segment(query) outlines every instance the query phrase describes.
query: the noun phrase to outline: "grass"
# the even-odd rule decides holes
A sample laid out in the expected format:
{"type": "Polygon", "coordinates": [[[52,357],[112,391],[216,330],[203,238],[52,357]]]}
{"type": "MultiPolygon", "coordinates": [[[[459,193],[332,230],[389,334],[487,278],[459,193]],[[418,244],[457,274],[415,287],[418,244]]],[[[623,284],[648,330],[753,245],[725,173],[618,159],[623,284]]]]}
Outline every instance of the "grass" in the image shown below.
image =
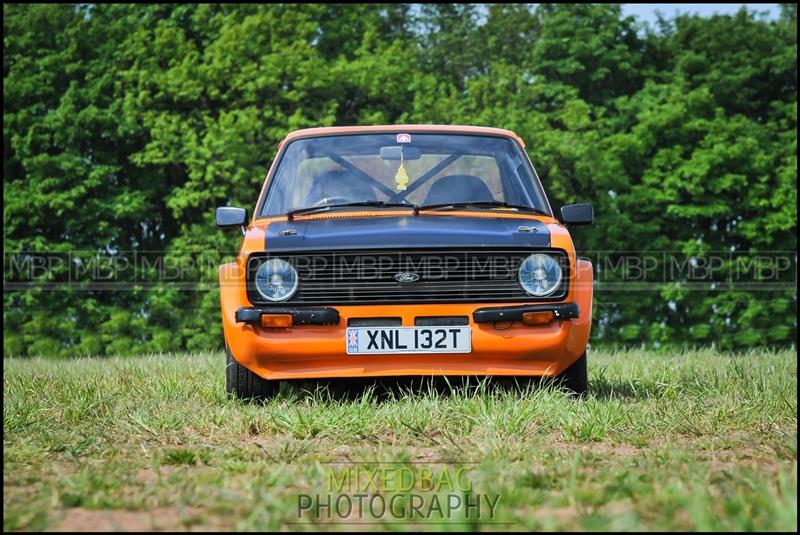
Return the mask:
{"type": "Polygon", "coordinates": [[[224,392],[222,353],[77,360],[4,359],[4,529],[9,530],[68,529],[125,529],[350,530],[354,529],[507,530],[797,530],[797,352],[756,351],[736,356],[703,350],[668,354],[634,351],[589,353],[592,393],[587,399],[575,400],[550,386],[520,390],[484,381],[467,386],[376,389],[349,384],[342,392],[311,383],[283,386],[279,397],[265,404],[250,404],[228,399],[224,392]],[[410,519],[411,494],[419,494],[428,508],[434,495],[446,500],[449,495],[500,498],[491,517],[484,506],[479,520],[457,508],[450,517],[413,518],[430,525],[402,525],[394,516],[322,515],[311,526],[312,516],[298,514],[300,496],[328,496],[331,476],[356,466],[367,470],[429,467],[434,478],[463,469],[470,491],[391,490],[390,482],[382,480],[381,496],[403,495],[401,518],[410,519]]]}

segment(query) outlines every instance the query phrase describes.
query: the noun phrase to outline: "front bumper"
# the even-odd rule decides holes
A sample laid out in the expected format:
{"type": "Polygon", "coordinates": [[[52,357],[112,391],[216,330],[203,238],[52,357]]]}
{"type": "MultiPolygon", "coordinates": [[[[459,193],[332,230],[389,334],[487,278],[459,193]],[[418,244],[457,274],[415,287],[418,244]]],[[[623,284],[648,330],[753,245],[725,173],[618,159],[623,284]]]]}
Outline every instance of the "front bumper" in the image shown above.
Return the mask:
{"type": "Polygon", "coordinates": [[[235,318],[237,323],[242,323],[256,325],[260,325],[262,315],[281,314],[279,315],[291,314],[293,325],[338,325],[340,321],[340,316],[338,310],[328,307],[273,308],[265,307],[240,307],[236,312],[235,318]]]}
{"type": "Polygon", "coordinates": [[[252,307],[246,297],[243,270],[236,264],[227,264],[220,269],[222,317],[226,343],[238,362],[260,376],[269,379],[285,379],[416,375],[515,375],[526,376],[557,375],[578,359],[584,351],[589,337],[592,304],[591,263],[579,262],[580,284],[573,284],[566,302],[521,306],[517,303],[485,305],[460,304],[357,305],[322,307],[252,307]],[[390,318],[404,326],[415,326],[419,318],[444,317],[464,317],[472,332],[472,352],[451,354],[442,353],[426,354],[348,355],[346,351],[346,329],[351,320],[390,318]],[[293,326],[288,328],[264,328],[260,326],[261,314],[292,313],[293,326]],[[544,325],[526,325],[517,319],[525,312],[538,312],[545,309],[553,311],[554,321],[544,325]]]}
{"type": "MultiPolygon", "coordinates": [[[[292,325],[338,325],[341,319],[338,309],[334,307],[299,307],[295,308],[263,307],[242,307],[236,310],[235,318],[237,323],[253,324],[257,326],[261,324],[261,316],[266,315],[292,315],[292,325]]],[[[554,319],[566,320],[580,318],[580,309],[577,303],[551,303],[547,304],[515,306],[497,306],[481,308],[473,312],[472,316],[474,323],[492,323],[522,321],[524,312],[552,312],[554,319]]]]}
{"type": "Polygon", "coordinates": [[[473,320],[477,323],[489,323],[522,321],[523,314],[531,312],[552,312],[555,320],[566,320],[580,318],[580,308],[577,303],[571,302],[569,303],[560,303],[529,305],[506,307],[494,307],[480,308],[473,313],[473,320]]]}

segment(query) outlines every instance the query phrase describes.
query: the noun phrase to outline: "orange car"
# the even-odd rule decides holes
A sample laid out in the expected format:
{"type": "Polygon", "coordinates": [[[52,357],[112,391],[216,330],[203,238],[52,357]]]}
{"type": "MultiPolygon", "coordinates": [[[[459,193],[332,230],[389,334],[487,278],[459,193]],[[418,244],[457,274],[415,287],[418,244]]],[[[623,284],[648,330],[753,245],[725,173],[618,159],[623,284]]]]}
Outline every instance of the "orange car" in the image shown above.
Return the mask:
{"type": "Polygon", "coordinates": [[[227,389],[242,398],[270,396],[281,379],[419,375],[560,376],[570,390],[580,393],[587,391],[586,347],[590,333],[592,306],[592,264],[577,258],[567,226],[592,223],[592,205],[567,205],[555,215],[519,137],[511,131],[486,127],[401,125],[391,126],[316,128],[293,132],[281,142],[249,223],[245,208],[219,207],[215,215],[218,227],[242,227],[244,239],[236,261],[220,266],[221,308],[227,354],[227,389]]]}

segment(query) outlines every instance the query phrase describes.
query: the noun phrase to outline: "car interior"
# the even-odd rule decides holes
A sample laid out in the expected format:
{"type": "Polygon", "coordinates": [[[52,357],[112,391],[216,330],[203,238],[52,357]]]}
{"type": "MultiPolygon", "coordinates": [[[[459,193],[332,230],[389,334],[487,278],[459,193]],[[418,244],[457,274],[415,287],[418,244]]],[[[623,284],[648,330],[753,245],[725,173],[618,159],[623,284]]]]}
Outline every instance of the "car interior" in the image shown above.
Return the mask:
{"type": "MultiPolygon", "coordinates": [[[[329,170],[321,173],[314,178],[302,206],[311,206],[322,203],[378,200],[375,189],[367,180],[358,174],[345,170],[329,170]]],[[[459,174],[444,176],[435,180],[428,191],[423,204],[439,204],[453,202],[493,201],[494,197],[485,182],[477,176],[459,174]]]]}
{"type": "Polygon", "coordinates": [[[428,192],[424,202],[425,205],[446,203],[451,202],[473,202],[492,201],[494,198],[486,183],[480,178],[472,175],[448,175],[438,179],[433,183],[428,192]]]}
{"type": "Polygon", "coordinates": [[[342,202],[355,201],[368,201],[377,200],[375,190],[367,181],[359,175],[346,170],[329,170],[323,172],[314,178],[310,189],[305,199],[304,206],[311,206],[323,202],[330,202],[334,199],[343,199],[342,202]]]}

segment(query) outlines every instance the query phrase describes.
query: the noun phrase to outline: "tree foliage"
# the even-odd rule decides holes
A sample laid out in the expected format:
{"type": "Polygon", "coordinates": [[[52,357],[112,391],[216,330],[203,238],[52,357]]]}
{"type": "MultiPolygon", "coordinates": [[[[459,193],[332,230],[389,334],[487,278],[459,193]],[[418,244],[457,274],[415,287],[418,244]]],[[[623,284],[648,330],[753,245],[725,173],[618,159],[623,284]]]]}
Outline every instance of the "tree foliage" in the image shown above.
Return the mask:
{"type": "MultiPolygon", "coordinates": [[[[570,202],[594,202],[597,225],[573,232],[579,250],[597,252],[601,271],[618,252],[659,252],[697,257],[722,251],[745,255],[779,251],[796,254],[796,7],[785,6],[779,19],[770,21],[744,9],[732,16],[683,16],[661,21],[655,31],[622,14],[618,5],[291,5],[6,5],[4,11],[4,246],[7,257],[26,251],[99,253],[111,257],[120,252],[183,254],[234,250],[240,237],[218,231],[213,224],[213,207],[227,203],[252,207],[278,142],[290,131],[302,127],[400,122],[474,124],[511,128],[521,135],[555,206],[570,202]]],[[[218,292],[211,286],[189,291],[177,284],[142,284],[154,270],[136,270],[123,292],[75,284],[54,291],[40,285],[4,293],[5,354],[104,354],[220,347],[218,292]]],[[[796,291],[766,285],[722,287],[690,285],[679,279],[638,292],[614,281],[614,275],[600,271],[596,299],[594,342],[614,344],[715,344],[731,348],[796,341],[796,291]]],[[[213,273],[192,272],[189,278],[214,283],[213,273]]],[[[738,268],[731,259],[721,270],[730,277],[738,268]]]]}

